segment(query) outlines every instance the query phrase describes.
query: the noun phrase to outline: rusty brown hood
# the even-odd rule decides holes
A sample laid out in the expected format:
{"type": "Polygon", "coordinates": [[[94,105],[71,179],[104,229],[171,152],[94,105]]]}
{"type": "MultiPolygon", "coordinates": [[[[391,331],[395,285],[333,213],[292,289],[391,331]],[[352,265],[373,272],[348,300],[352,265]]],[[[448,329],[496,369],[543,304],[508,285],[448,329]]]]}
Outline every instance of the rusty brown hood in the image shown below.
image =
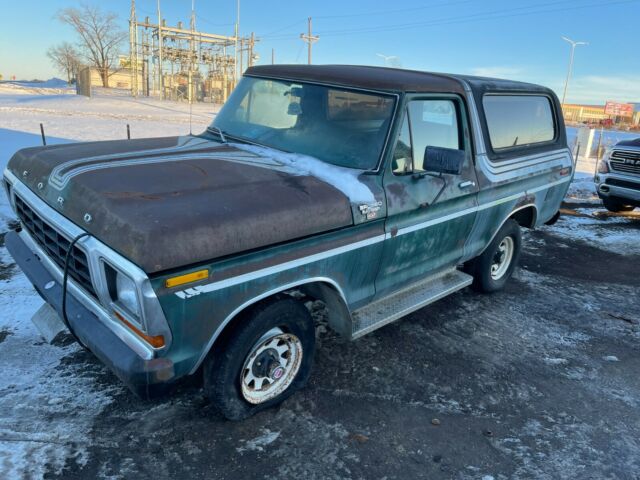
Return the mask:
{"type": "Polygon", "coordinates": [[[35,193],[63,215],[150,273],[176,268],[348,226],[353,222],[350,201],[341,191],[314,176],[281,170],[277,160],[198,137],[190,136],[132,140],[82,143],[23,149],[15,153],[7,167],[35,193]]]}

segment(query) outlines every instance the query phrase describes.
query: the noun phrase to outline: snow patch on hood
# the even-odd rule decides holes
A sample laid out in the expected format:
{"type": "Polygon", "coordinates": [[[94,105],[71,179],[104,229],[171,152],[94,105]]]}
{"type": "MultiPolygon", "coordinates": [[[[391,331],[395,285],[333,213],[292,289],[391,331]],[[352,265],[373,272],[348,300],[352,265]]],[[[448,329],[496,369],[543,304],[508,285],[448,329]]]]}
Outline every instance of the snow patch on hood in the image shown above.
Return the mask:
{"type": "Polygon", "coordinates": [[[336,188],[349,198],[352,203],[370,203],[376,201],[373,192],[362,182],[358,178],[360,171],[332,165],[310,156],[292,153],[283,152],[275,149],[253,145],[233,143],[233,147],[256,154],[262,157],[272,158],[282,165],[282,169],[288,173],[296,175],[311,175],[336,188]]]}

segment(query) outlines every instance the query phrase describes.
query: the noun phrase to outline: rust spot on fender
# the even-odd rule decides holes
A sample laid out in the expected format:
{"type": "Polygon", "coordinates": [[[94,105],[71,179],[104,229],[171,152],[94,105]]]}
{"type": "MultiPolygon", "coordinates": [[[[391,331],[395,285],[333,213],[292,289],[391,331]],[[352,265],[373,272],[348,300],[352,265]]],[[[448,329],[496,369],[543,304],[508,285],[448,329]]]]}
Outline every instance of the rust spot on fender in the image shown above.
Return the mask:
{"type": "Polygon", "coordinates": [[[397,226],[393,226],[390,232],[392,237],[396,237],[398,232],[398,228],[397,226]]]}
{"type": "Polygon", "coordinates": [[[528,194],[518,199],[518,200],[515,206],[516,208],[519,207],[530,204],[535,203],[535,195],[529,194],[528,194]]]}

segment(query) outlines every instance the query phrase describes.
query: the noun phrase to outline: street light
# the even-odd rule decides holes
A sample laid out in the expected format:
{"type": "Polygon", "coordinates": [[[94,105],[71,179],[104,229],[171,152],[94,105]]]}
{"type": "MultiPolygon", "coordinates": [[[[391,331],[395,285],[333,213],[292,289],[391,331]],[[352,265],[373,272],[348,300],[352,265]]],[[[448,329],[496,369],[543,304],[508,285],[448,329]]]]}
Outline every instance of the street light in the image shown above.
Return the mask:
{"type": "Polygon", "coordinates": [[[386,67],[391,66],[398,66],[399,64],[399,60],[397,56],[392,55],[390,56],[379,53],[376,53],[376,55],[384,60],[384,63],[386,67]]]}
{"type": "Polygon", "coordinates": [[[562,36],[561,38],[565,41],[569,43],[571,46],[570,58],[568,70],[563,92],[562,101],[561,105],[564,106],[565,102],[568,85],[572,72],[573,65],[574,59],[574,54],[576,46],[584,46],[588,45],[588,42],[574,41],[566,37],[562,36]]]}

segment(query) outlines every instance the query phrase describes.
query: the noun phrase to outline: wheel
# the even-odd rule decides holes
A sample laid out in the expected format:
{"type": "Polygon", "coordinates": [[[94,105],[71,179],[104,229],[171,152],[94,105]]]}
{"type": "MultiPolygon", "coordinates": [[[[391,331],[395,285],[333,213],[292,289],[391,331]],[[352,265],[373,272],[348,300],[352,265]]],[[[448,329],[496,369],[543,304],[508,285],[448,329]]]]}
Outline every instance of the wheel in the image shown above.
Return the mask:
{"type": "Polygon", "coordinates": [[[306,385],[311,369],[315,346],[315,330],[312,318],[303,304],[288,297],[280,297],[272,301],[255,307],[240,319],[241,323],[227,336],[219,346],[214,345],[214,352],[206,359],[204,367],[204,384],[205,392],[215,407],[229,420],[241,420],[269,407],[275,406],[306,385]]]}
{"type": "Polygon", "coordinates": [[[624,212],[631,211],[636,207],[628,205],[625,205],[619,200],[615,198],[609,197],[602,198],[603,204],[608,211],[613,212],[624,212]]]}
{"type": "Polygon", "coordinates": [[[466,267],[466,271],[474,277],[472,288],[478,291],[488,293],[497,291],[503,288],[517,265],[520,254],[522,242],[520,228],[515,220],[509,219],[501,228],[489,245],[482,254],[470,262],[466,267]]]}

